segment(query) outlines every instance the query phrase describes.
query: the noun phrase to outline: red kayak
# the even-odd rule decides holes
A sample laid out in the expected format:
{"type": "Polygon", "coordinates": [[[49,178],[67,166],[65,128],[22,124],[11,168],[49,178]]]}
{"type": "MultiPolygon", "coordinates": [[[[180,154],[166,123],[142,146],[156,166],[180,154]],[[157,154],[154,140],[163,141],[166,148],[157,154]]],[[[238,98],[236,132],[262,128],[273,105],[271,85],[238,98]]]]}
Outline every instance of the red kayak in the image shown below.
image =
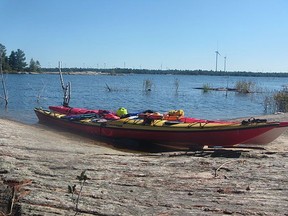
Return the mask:
{"type": "Polygon", "coordinates": [[[96,114],[106,119],[113,120],[121,119],[116,115],[116,114],[110,111],[106,110],[92,110],[84,108],[77,108],[62,106],[49,106],[49,109],[57,113],[64,114],[68,116],[78,115],[85,114],[96,114]]]}
{"type": "Polygon", "coordinates": [[[67,115],[74,115],[83,114],[94,113],[98,114],[99,112],[99,110],[91,110],[83,108],[76,108],[64,106],[49,106],[49,109],[58,113],[64,114],[67,115]]]}
{"type": "Polygon", "coordinates": [[[100,136],[113,138],[130,139],[152,143],[161,144],[168,146],[178,147],[180,149],[186,148],[191,149],[207,146],[211,147],[216,146],[229,147],[241,144],[249,145],[254,144],[265,144],[271,142],[283,133],[288,128],[288,122],[268,122],[264,121],[236,122],[226,122],[202,121],[189,123],[185,123],[180,121],[156,120],[137,118],[124,118],[117,120],[108,120],[98,115],[97,113],[81,114],[76,118],[57,112],[35,108],[34,110],[40,122],[50,124],[64,128],[70,129],[74,131],[89,134],[95,136],[100,136]]]}

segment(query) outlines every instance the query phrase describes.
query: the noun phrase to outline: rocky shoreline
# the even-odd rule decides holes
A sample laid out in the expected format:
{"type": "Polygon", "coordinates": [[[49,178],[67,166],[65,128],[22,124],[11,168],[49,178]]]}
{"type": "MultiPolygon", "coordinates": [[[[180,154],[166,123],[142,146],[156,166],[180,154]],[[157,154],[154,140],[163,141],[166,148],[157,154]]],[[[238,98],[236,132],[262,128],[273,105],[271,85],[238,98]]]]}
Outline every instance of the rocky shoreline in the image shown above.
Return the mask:
{"type": "MultiPolygon", "coordinates": [[[[33,125],[26,125],[8,120],[0,119],[0,215],[8,215],[11,210],[12,215],[75,215],[77,211],[79,215],[215,215],[287,215],[288,197],[288,131],[272,143],[263,147],[223,149],[207,149],[195,152],[156,152],[152,153],[127,151],[108,145],[104,142],[92,140],[63,131],[58,131],[39,124],[33,125]],[[81,183],[77,178],[85,170],[88,178],[83,187],[79,201],[77,201],[81,183]],[[68,187],[76,185],[74,194],[69,193],[68,187]]],[[[287,120],[288,114],[269,117],[287,120]]]]}

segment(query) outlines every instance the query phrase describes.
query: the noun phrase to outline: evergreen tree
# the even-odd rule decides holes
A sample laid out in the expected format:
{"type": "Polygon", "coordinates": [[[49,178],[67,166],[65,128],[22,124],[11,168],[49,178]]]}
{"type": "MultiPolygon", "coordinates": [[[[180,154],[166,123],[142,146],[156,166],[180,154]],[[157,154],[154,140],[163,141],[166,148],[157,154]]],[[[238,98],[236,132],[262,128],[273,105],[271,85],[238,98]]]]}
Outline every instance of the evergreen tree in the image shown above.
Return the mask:
{"type": "Polygon", "coordinates": [[[1,57],[0,55],[2,66],[3,71],[9,71],[10,69],[9,63],[8,61],[8,57],[6,55],[6,47],[0,43],[0,53],[1,57]]]}
{"type": "Polygon", "coordinates": [[[39,61],[37,59],[36,64],[37,72],[41,72],[41,66],[39,61]]]}
{"type": "Polygon", "coordinates": [[[30,60],[29,69],[31,72],[40,72],[41,68],[41,66],[38,60],[36,61],[35,62],[33,58],[30,60]]]}
{"type": "Polygon", "coordinates": [[[11,51],[11,53],[9,57],[9,64],[11,68],[12,71],[23,71],[27,65],[28,64],[24,61],[26,60],[25,54],[22,50],[18,49],[17,49],[16,53],[15,51],[11,51]]]}
{"type": "Polygon", "coordinates": [[[23,71],[24,69],[27,65],[28,64],[24,61],[26,60],[25,54],[22,50],[18,49],[17,48],[16,55],[16,71],[23,71]]]}
{"type": "Polygon", "coordinates": [[[37,68],[36,67],[36,63],[33,58],[30,60],[29,69],[29,71],[34,72],[35,72],[37,68]]]}
{"type": "Polygon", "coordinates": [[[17,67],[16,53],[13,51],[11,51],[11,53],[9,57],[9,61],[8,59],[9,63],[9,65],[12,71],[16,71],[17,67]]]}

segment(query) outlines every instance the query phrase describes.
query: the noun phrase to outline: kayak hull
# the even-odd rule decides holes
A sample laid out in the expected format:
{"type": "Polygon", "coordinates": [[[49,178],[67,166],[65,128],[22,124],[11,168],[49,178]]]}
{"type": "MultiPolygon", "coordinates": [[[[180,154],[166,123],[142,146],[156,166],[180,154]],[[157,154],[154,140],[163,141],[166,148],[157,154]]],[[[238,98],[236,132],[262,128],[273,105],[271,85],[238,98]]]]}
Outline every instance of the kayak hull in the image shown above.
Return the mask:
{"type": "Polygon", "coordinates": [[[282,124],[278,122],[264,123],[245,125],[241,125],[241,123],[229,123],[225,124],[221,123],[217,124],[218,123],[195,123],[191,124],[187,123],[175,124],[165,124],[161,121],[151,124],[145,124],[145,122],[137,120],[117,120],[101,122],[102,121],[91,121],[91,119],[76,121],[72,121],[66,118],[64,118],[66,115],[41,109],[35,108],[35,112],[40,122],[75,131],[79,133],[83,133],[97,137],[104,137],[122,139],[130,139],[169,146],[192,149],[205,146],[212,147],[218,146],[225,147],[229,147],[241,144],[249,145],[252,144],[266,144],[274,140],[285,131],[288,126],[288,123],[282,124]]]}

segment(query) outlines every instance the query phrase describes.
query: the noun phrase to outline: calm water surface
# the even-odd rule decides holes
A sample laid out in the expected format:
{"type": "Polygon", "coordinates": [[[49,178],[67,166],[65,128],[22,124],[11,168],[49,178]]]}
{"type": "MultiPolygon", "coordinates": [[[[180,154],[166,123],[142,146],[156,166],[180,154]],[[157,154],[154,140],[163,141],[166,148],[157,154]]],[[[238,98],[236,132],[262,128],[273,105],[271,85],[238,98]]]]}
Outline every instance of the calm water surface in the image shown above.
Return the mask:
{"type": "MultiPolygon", "coordinates": [[[[64,75],[64,82],[72,82],[72,93],[70,102],[70,106],[75,107],[83,107],[93,109],[101,109],[116,110],[120,107],[125,107],[130,112],[137,112],[149,109],[161,112],[165,112],[174,109],[183,109],[186,116],[192,116],[197,118],[214,119],[228,119],[240,117],[249,117],[264,114],[264,99],[269,92],[282,89],[282,86],[288,84],[288,78],[254,77],[230,77],[178,75],[129,75],[119,76],[97,75],[64,75]],[[235,87],[235,83],[240,80],[253,81],[262,93],[246,94],[245,95],[233,92],[217,91],[212,91],[205,93],[201,90],[193,89],[204,85],[202,84],[208,84],[213,87],[235,87]],[[143,89],[143,82],[149,79],[153,82],[152,91],[146,93],[143,89]],[[175,80],[178,80],[179,87],[177,92],[176,87],[175,80]],[[113,90],[108,92],[106,84],[113,90]]],[[[48,108],[49,105],[61,105],[63,97],[62,89],[60,83],[59,75],[44,74],[42,75],[20,75],[10,74],[5,76],[9,99],[8,107],[5,108],[4,100],[0,100],[0,117],[7,118],[25,123],[32,124],[37,123],[37,118],[34,113],[33,108],[38,107],[48,108]]],[[[0,95],[3,96],[2,84],[0,87],[0,95]]]]}

